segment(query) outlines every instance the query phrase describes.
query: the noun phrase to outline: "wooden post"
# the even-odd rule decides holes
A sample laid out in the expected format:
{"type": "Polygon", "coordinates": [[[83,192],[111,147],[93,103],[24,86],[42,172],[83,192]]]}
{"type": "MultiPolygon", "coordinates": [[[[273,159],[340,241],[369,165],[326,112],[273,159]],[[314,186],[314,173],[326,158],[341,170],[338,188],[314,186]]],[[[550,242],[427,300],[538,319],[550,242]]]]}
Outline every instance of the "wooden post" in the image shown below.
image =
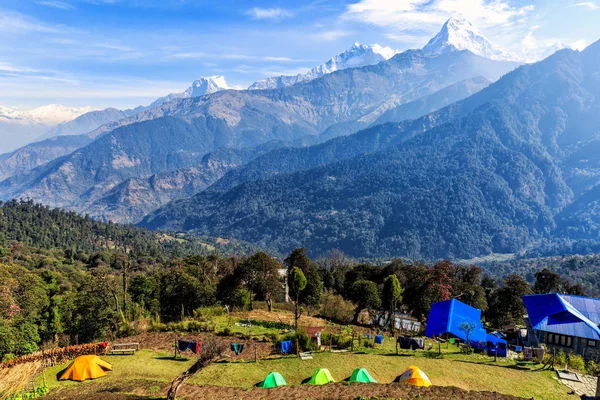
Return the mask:
{"type": "Polygon", "coordinates": [[[398,355],[398,338],[395,337],[396,344],[395,345],[396,355],[398,355]]]}
{"type": "Polygon", "coordinates": [[[332,350],[332,338],[333,334],[330,334],[329,349],[330,353],[332,350]]]}
{"type": "Polygon", "coordinates": [[[495,348],[494,362],[498,361],[497,360],[498,344],[497,342],[495,348]]]}
{"type": "Polygon", "coordinates": [[[438,341],[438,352],[440,356],[441,354],[441,341],[438,341]]]}
{"type": "Polygon", "coordinates": [[[178,348],[177,341],[174,346],[174,359],[178,358],[177,357],[177,352],[178,348]]]}
{"type": "Polygon", "coordinates": [[[597,399],[600,395],[600,376],[598,376],[597,379],[596,393],[595,395],[597,399]]]}
{"type": "Polygon", "coordinates": [[[353,330],[352,334],[351,349],[352,353],[354,350],[354,339],[355,333],[353,330]]]}
{"type": "Polygon", "coordinates": [[[257,348],[255,344],[254,346],[254,350],[255,360],[255,364],[257,361],[257,348]]]}
{"type": "Polygon", "coordinates": [[[298,358],[299,356],[299,342],[297,337],[296,339],[296,354],[298,358]]]}

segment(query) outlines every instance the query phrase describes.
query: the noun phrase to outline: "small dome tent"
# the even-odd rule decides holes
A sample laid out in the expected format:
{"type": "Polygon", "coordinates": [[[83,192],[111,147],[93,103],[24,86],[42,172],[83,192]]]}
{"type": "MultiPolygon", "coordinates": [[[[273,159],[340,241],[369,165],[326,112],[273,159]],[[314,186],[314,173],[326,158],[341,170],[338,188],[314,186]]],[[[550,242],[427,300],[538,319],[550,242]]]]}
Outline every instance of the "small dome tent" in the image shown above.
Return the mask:
{"type": "Polygon", "coordinates": [[[328,369],[320,368],[315,371],[315,372],[312,376],[308,383],[308,384],[317,385],[322,385],[335,382],[336,381],[332,378],[331,374],[328,369]]]}
{"type": "Polygon", "coordinates": [[[353,371],[353,372],[349,380],[351,382],[373,383],[377,383],[377,382],[369,373],[366,369],[362,368],[358,368],[353,371]]]}
{"type": "Polygon", "coordinates": [[[400,383],[411,384],[416,386],[427,387],[432,385],[431,381],[425,373],[416,366],[410,366],[402,375],[397,378],[397,381],[400,383]]]}
{"type": "Polygon", "coordinates": [[[279,386],[286,386],[287,384],[285,380],[281,374],[277,372],[270,372],[267,376],[262,382],[258,384],[258,387],[263,388],[271,388],[279,386]]]}
{"type": "Polygon", "coordinates": [[[95,355],[84,355],[76,358],[67,368],[61,376],[59,380],[66,380],[83,381],[89,379],[94,379],[102,377],[106,375],[105,371],[112,371],[112,366],[95,355]]]}

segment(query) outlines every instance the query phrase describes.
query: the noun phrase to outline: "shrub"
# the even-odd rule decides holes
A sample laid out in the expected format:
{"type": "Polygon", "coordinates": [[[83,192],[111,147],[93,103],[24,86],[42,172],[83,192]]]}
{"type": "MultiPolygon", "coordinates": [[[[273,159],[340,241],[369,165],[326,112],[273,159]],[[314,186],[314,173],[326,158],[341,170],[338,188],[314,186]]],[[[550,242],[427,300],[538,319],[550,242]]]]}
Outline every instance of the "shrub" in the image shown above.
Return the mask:
{"type": "Polygon", "coordinates": [[[316,342],[312,341],[306,332],[301,331],[297,331],[297,332],[284,335],[283,340],[292,340],[295,352],[296,340],[297,340],[300,351],[307,351],[316,350],[316,342]]]}
{"type": "Polygon", "coordinates": [[[373,348],[374,346],[374,344],[368,340],[365,339],[363,342],[363,346],[367,348],[373,348]]]}
{"type": "Polygon", "coordinates": [[[232,336],[232,331],[229,327],[225,327],[222,332],[218,333],[219,336],[232,336]]]}
{"type": "Polygon", "coordinates": [[[352,303],[346,300],[341,295],[336,295],[328,291],[321,296],[321,306],[320,313],[323,317],[347,324],[352,322],[355,307],[352,303]]]}
{"type": "Polygon", "coordinates": [[[567,357],[563,350],[559,350],[556,354],[555,360],[555,364],[559,366],[566,366],[567,364],[567,357]]]}
{"type": "Polygon", "coordinates": [[[570,353],[568,356],[568,364],[571,369],[574,369],[580,371],[584,371],[585,369],[585,363],[582,357],[581,356],[576,354],[570,353]]]}
{"type": "Polygon", "coordinates": [[[212,307],[200,307],[194,310],[193,313],[194,317],[199,318],[208,319],[224,315],[225,312],[223,308],[219,306],[214,306],[212,307]]]}
{"type": "Polygon", "coordinates": [[[590,359],[587,363],[585,370],[588,375],[592,375],[596,376],[600,374],[600,365],[598,365],[595,361],[591,360],[590,359]]]}

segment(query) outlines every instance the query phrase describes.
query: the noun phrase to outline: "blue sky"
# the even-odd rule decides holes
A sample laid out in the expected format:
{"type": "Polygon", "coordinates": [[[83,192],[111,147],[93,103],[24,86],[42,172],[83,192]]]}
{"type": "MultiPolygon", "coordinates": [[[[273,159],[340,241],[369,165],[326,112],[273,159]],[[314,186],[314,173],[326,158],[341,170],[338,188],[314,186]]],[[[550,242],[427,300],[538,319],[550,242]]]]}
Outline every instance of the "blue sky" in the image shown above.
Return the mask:
{"type": "Polygon", "coordinates": [[[303,72],[351,46],[354,42],[377,43],[399,49],[422,47],[450,16],[464,16],[494,43],[517,53],[533,56],[559,41],[581,48],[600,39],[600,1],[562,0],[319,0],[312,1],[176,0],[0,0],[0,105],[30,108],[50,103],[58,103],[74,106],[90,105],[99,108],[110,106],[123,108],[149,103],[157,97],[176,91],[182,91],[198,76],[223,75],[231,86],[245,87],[257,80],[270,76],[303,72]]]}

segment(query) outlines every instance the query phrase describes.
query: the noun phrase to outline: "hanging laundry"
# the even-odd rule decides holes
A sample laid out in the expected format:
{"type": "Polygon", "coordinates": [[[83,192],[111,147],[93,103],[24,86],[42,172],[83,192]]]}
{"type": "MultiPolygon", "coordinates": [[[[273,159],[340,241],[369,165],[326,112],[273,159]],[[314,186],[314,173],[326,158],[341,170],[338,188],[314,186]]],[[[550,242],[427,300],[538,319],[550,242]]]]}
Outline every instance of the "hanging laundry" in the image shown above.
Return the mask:
{"type": "Polygon", "coordinates": [[[425,346],[425,339],[423,338],[410,338],[410,348],[413,350],[419,349],[424,350],[425,346]]]}
{"type": "Polygon", "coordinates": [[[381,335],[376,335],[374,340],[375,344],[382,344],[383,342],[383,336],[381,335]]]}
{"type": "Polygon", "coordinates": [[[400,344],[400,348],[403,349],[410,349],[411,347],[411,339],[412,338],[408,337],[401,336],[397,338],[397,342],[400,344]]]}
{"type": "Polygon", "coordinates": [[[292,347],[292,340],[288,340],[286,341],[282,341],[280,345],[281,345],[281,349],[282,353],[288,353],[291,351],[292,347]]]}
{"type": "Polygon", "coordinates": [[[236,355],[238,355],[243,352],[244,346],[244,344],[231,343],[231,350],[235,352],[236,355]]]}
{"type": "Polygon", "coordinates": [[[202,347],[202,342],[201,342],[179,340],[177,342],[177,348],[178,348],[180,352],[184,352],[189,349],[191,351],[196,354],[198,354],[202,347]]]}

